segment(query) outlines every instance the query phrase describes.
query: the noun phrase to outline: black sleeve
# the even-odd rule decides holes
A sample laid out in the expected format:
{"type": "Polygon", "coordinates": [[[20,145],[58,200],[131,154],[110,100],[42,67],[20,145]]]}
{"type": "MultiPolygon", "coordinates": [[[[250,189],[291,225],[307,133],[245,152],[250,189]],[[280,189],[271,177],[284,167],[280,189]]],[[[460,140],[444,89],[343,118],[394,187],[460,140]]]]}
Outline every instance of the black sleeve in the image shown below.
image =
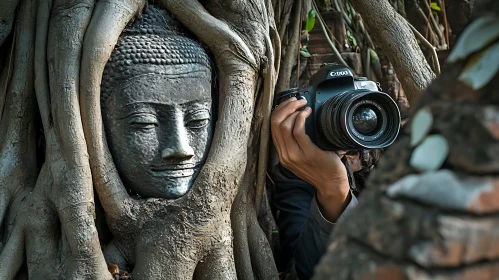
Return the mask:
{"type": "MultiPolygon", "coordinates": [[[[294,252],[295,264],[295,268],[299,279],[309,279],[312,277],[314,268],[318,263],[320,259],[325,252],[330,241],[330,236],[334,228],[335,224],[325,219],[320,211],[315,196],[312,200],[308,217],[305,224],[300,233],[297,245],[294,252]]],[[[338,219],[342,219],[346,214],[357,205],[357,198],[352,194],[351,200],[346,208],[338,219]]]]}
{"type": "MultiPolygon", "coordinates": [[[[278,226],[282,260],[281,267],[287,266],[292,259],[295,258],[295,268],[299,279],[308,279],[312,277],[314,267],[318,262],[326,250],[329,241],[329,237],[334,227],[334,223],[327,221],[322,215],[319,209],[315,196],[316,191],[313,186],[295,176],[294,174],[279,164],[275,149],[271,149],[268,172],[275,186],[275,192],[274,203],[279,212],[276,222],[278,226]]],[[[352,192],[352,199],[340,217],[343,218],[347,212],[357,205],[357,200],[352,192]]]]}
{"type": "Polygon", "coordinates": [[[293,257],[293,253],[297,243],[301,231],[308,217],[310,208],[310,204],[315,194],[315,188],[311,185],[297,177],[279,164],[277,153],[272,146],[270,153],[268,172],[274,184],[275,189],[274,204],[278,211],[276,221],[279,233],[279,239],[281,248],[281,252],[278,267],[284,268],[289,264],[293,257]]]}

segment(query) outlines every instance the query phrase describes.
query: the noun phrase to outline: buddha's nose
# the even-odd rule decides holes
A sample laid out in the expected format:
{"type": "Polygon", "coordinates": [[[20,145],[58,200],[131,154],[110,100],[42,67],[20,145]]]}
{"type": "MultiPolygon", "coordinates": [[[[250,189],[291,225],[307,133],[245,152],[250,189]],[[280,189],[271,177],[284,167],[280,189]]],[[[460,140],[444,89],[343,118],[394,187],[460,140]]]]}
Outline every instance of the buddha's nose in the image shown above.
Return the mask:
{"type": "Polygon", "coordinates": [[[184,160],[189,159],[194,155],[194,149],[190,146],[188,137],[187,137],[186,133],[178,133],[182,131],[176,131],[174,137],[168,137],[168,146],[162,150],[161,155],[164,159],[180,159],[184,160]]]}
{"type": "Polygon", "coordinates": [[[175,148],[171,148],[171,147],[163,149],[162,153],[162,157],[165,159],[173,158],[182,159],[187,159],[191,158],[194,154],[193,148],[188,145],[186,146],[179,146],[175,148]]]}

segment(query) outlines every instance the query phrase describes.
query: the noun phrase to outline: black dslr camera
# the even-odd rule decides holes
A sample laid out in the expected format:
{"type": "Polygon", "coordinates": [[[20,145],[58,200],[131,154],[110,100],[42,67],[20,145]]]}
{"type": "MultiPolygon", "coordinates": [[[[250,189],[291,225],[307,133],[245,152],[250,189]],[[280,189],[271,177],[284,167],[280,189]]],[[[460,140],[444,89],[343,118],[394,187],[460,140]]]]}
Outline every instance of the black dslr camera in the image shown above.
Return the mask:
{"type": "Polygon", "coordinates": [[[401,120],[398,106],[390,96],[378,91],[377,84],[362,77],[355,78],[349,68],[335,64],[324,64],[310,80],[310,86],[302,90],[295,88],[277,94],[275,98],[275,106],[292,97],[305,97],[312,110],[312,114],[307,120],[305,125],[306,133],[316,145],[323,150],[347,150],[383,148],[393,144],[399,132],[401,120]]]}

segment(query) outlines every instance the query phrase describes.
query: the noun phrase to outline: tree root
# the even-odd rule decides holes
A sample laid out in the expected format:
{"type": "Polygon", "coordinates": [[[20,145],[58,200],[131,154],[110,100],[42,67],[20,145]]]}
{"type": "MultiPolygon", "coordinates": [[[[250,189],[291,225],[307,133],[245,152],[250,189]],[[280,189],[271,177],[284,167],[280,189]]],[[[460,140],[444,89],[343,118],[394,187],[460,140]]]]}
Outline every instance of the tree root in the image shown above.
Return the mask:
{"type": "Polygon", "coordinates": [[[25,46],[25,48],[18,48],[13,54],[13,59],[16,63],[13,68],[12,79],[5,81],[8,88],[5,104],[6,108],[4,116],[0,123],[1,133],[0,138],[0,178],[0,184],[2,196],[2,208],[0,212],[0,221],[8,228],[14,222],[9,218],[4,219],[7,212],[7,207],[11,207],[9,217],[15,217],[18,203],[13,204],[14,200],[26,190],[31,190],[35,183],[38,172],[36,165],[35,130],[34,125],[34,90],[32,81],[33,71],[34,19],[32,1],[23,1],[20,7],[15,36],[15,45],[25,46]]]}
{"type": "Polygon", "coordinates": [[[263,231],[259,225],[257,220],[256,211],[250,208],[247,212],[247,216],[248,244],[249,244],[252,267],[257,279],[278,279],[277,271],[270,246],[268,240],[267,240],[263,231]]]}
{"type": "Polygon", "coordinates": [[[290,49],[299,45],[300,35],[299,24],[300,26],[300,13],[301,9],[302,1],[295,1],[294,6],[292,10],[292,17],[290,20],[292,23],[292,25],[288,31],[291,37],[288,44],[281,62],[281,67],[275,90],[278,93],[283,91],[289,89],[290,85],[290,79],[292,70],[297,58],[298,49],[294,50],[290,49]]]}
{"type": "Polygon", "coordinates": [[[1,122],[3,117],[3,113],[5,109],[5,105],[7,96],[9,82],[11,77],[11,70],[13,63],[13,54],[15,46],[15,40],[16,42],[15,36],[12,41],[12,43],[10,47],[10,54],[8,55],[6,65],[4,65],[0,64],[0,67],[2,67],[2,70],[0,74],[0,124],[1,122]]]}
{"type": "Polygon", "coordinates": [[[21,0],[5,0],[0,3],[0,19],[3,19],[0,23],[0,46],[2,46],[5,41],[5,40],[11,32],[14,24],[14,20],[16,13],[16,9],[20,1],[21,0]]]}
{"type": "Polygon", "coordinates": [[[435,76],[424,56],[417,42],[415,37],[405,19],[394,10],[387,0],[379,1],[369,1],[351,0],[351,5],[360,13],[374,38],[378,38],[385,54],[389,54],[390,59],[398,76],[406,94],[408,101],[411,106],[415,104],[422,91],[428,86],[435,76]]]}
{"type": "Polygon", "coordinates": [[[21,267],[23,263],[25,254],[25,247],[24,243],[25,239],[25,235],[22,223],[17,223],[8,239],[6,246],[3,249],[0,255],[0,279],[8,280],[13,279],[21,267]]]}
{"type": "MultiPolygon", "coordinates": [[[[237,69],[237,66],[249,66],[256,71],[258,70],[259,61],[256,58],[246,42],[226,23],[225,19],[219,19],[210,14],[198,1],[194,0],[182,1],[183,2],[162,0],[162,4],[170,11],[190,30],[204,42],[210,49],[214,55],[217,63],[217,69],[225,71],[229,73],[237,69]],[[238,59],[244,64],[235,63],[238,59]],[[230,53],[230,57],[226,56],[230,53]]],[[[238,23],[233,23],[233,27],[238,23]]],[[[222,100],[219,102],[222,104],[222,100]]]]}
{"type": "Polygon", "coordinates": [[[68,263],[68,277],[91,277],[109,275],[107,269],[101,249],[94,221],[94,211],[93,204],[88,208],[88,202],[93,203],[93,192],[90,168],[86,151],[87,147],[84,138],[78,99],[79,93],[80,63],[83,39],[86,29],[91,17],[94,4],[92,0],[81,1],[63,0],[55,0],[53,4],[49,26],[47,52],[51,101],[51,112],[53,116],[53,128],[45,132],[57,146],[56,150],[49,145],[47,155],[47,163],[54,183],[50,197],[53,201],[61,220],[63,234],[66,239],[71,256],[68,263]]]}
{"type": "Polygon", "coordinates": [[[104,132],[100,104],[100,88],[104,67],[112,52],[120,34],[126,26],[144,7],[145,1],[126,0],[128,1],[103,1],[97,3],[92,19],[87,29],[83,47],[80,79],[81,85],[80,101],[82,121],[89,153],[92,172],[93,182],[106,213],[110,219],[122,221],[127,217],[132,218],[128,207],[132,201],[128,195],[120,179],[108,147],[104,132]]]}
{"type": "MultiPolygon", "coordinates": [[[[251,190],[250,187],[255,185],[255,178],[252,179],[249,175],[246,175],[240,188],[238,195],[235,200],[231,214],[231,222],[234,238],[234,254],[237,271],[238,279],[248,280],[257,279],[277,279],[278,275],[272,255],[269,243],[264,234],[257,221],[254,200],[255,189],[251,190]]],[[[246,174],[255,174],[254,167],[253,170],[249,170],[246,174]]]]}
{"type": "MultiPolygon", "coordinates": [[[[7,98],[26,98],[14,101],[15,109],[28,110],[23,112],[7,110],[8,118],[18,117],[20,125],[35,126],[25,120],[32,120],[34,110],[29,105],[34,103],[33,69],[36,69],[35,81],[37,98],[47,143],[47,157],[35,188],[21,204],[22,211],[15,220],[13,230],[0,257],[0,279],[14,278],[23,263],[25,248],[30,277],[67,278],[110,278],[101,250],[94,222],[92,179],[105,210],[110,227],[136,219],[135,214],[155,210],[154,203],[129,197],[120,179],[108,148],[103,130],[100,106],[100,86],[104,67],[123,29],[144,8],[145,0],[131,0],[85,1],[64,0],[40,1],[22,0],[20,25],[16,27],[16,44],[21,43],[24,54],[16,52],[15,66],[9,91],[17,94],[7,98]]],[[[208,158],[191,191],[186,197],[174,201],[157,203],[162,212],[151,211],[144,220],[175,216],[165,224],[161,219],[162,232],[170,235],[172,244],[161,244],[162,248],[185,244],[179,255],[173,250],[161,255],[157,262],[167,263],[158,275],[191,276],[196,268],[195,277],[202,279],[236,279],[235,259],[242,255],[249,280],[255,274],[259,279],[277,278],[277,271],[267,264],[272,263],[270,251],[256,220],[255,191],[260,198],[264,185],[255,190],[255,166],[250,173],[252,179],[242,183],[245,168],[248,163],[248,145],[252,125],[261,129],[261,139],[256,131],[252,137],[260,142],[259,177],[265,178],[268,128],[265,124],[270,115],[275,75],[279,67],[278,37],[272,18],[264,18],[263,27],[256,35],[266,39],[264,44],[249,42],[253,36],[236,31],[238,23],[214,17],[196,1],[169,2],[178,18],[207,44],[216,56],[220,89],[220,112],[213,142],[208,158]],[[264,116],[252,123],[259,79],[258,74],[262,74],[264,85],[263,105],[259,110],[264,116]],[[229,212],[240,187],[237,203],[242,205],[234,213],[238,231],[233,237],[240,241],[232,248],[229,212]],[[192,215],[177,215],[182,209],[192,209],[192,215]],[[253,194],[248,196],[250,186],[253,194]],[[186,231],[183,235],[176,230],[186,231]]],[[[15,140],[30,139],[22,144],[22,162],[32,164],[26,169],[37,174],[33,131],[22,127],[15,140]]],[[[263,10],[271,4],[260,1],[250,5],[255,15],[274,17],[271,13],[263,10]]],[[[138,277],[149,274],[150,263],[144,265],[145,258],[138,258],[136,265],[138,277]]],[[[25,178],[23,186],[33,187],[36,175],[25,178]]]]}
{"type": "Polygon", "coordinates": [[[43,126],[47,131],[51,125],[49,121],[51,114],[50,101],[49,78],[47,60],[47,51],[48,29],[50,16],[50,12],[52,5],[52,0],[38,0],[37,3],[38,8],[37,15],[36,30],[35,49],[39,51],[35,51],[35,77],[36,97],[38,102],[38,106],[42,121],[43,126]]]}
{"type": "MultiPolygon", "coordinates": [[[[0,186],[3,194],[2,203],[10,208],[2,210],[0,219],[7,235],[7,242],[0,255],[0,279],[13,279],[23,263],[25,254],[24,245],[24,220],[16,218],[20,209],[19,204],[26,192],[33,188],[37,175],[34,129],[34,90],[32,81],[33,73],[34,20],[32,1],[23,1],[20,6],[19,15],[16,25],[13,45],[21,45],[25,48],[17,48],[11,56],[15,62],[11,79],[5,79],[5,86],[8,90],[5,101],[6,109],[0,124],[3,132],[0,136],[0,175],[0,186]]],[[[12,4],[17,1],[8,1],[2,4],[12,4]]],[[[6,38],[0,38],[0,43],[6,38]]],[[[11,68],[10,63],[7,67],[11,68]]]]}
{"type": "Polygon", "coordinates": [[[25,242],[28,271],[31,279],[39,279],[43,277],[46,279],[60,279],[62,271],[53,268],[61,267],[60,259],[59,244],[62,235],[60,221],[54,206],[50,198],[53,182],[48,169],[48,165],[44,164],[41,169],[36,185],[32,193],[24,200],[22,209],[24,209],[18,219],[26,219],[26,240],[25,242]]]}
{"type": "Polygon", "coordinates": [[[236,274],[236,269],[234,265],[233,255],[234,257],[233,251],[231,246],[222,246],[224,247],[211,251],[205,259],[196,266],[196,268],[193,279],[197,280],[226,279],[232,279],[237,280],[241,279],[236,274]]]}
{"type": "Polygon", "coordinates": [[[255,203],[257,213],[259,212],[261,205],[266,179],[268,158],[270,134],[270,114],[271,114],[274,97],[274,91],[277,80],[277,73],[279,73],[280,59],[280,42],[275,25],[272,18],[267,18],[269,35],[265,37],[267,52],[267,62],[262,73],[264,82],[262,103],[263,111],[262,110],[263,117],[261,125],[260,138],[260,148],[258,160],[257,178],[255,203]]]}
{"type": "Polygon", "coordinates": [[[283,2],[282,7],[278,7],[277,11],[282,11],[282,14],[280,14],[280,21],[278,21],[279,30],[278,31],[279,38],[281,38],[282,42],[286,42],[289,40],[285,39],[286,31],[288,28],[289,24],[289,20],[293,6],[294,1],[286,0],[284,0],[284,4],[283,2]]]}
{"type": "MultiPolygon", "coordinates": [[[[278,273],[274,263],[269,245],[269,240],[266,239],[264,234],[258,223],[256,216],[255,196],[257,191],[256,186],[256,178],[255,176],[257,167],[255,159],[257,155],[258,144],[259,138],[253,138],[248,145],[248,164],[243,181],[241,185],[237,196],[233,204],[231,215],[231,222],[234,238],[234,256],[235,256],[238,279],[278,279],[278,273]]],[[[259,130],[259,121],[257,118],[253,124],[252,130],[255,136],[259,130]]],[[[261,116],[258,112],[262,109],[264,104],[260,103],[255,115],[261,116]]]]}
{"type": "Polygon", "coordinates": [[[247,220],[247,212],[252,211],[251,207],[247,208],[248,202],[248,189],[251,183],[250,178],[246,175],[242,182],[232,207],[231,216],[231,224],[234,238],[233,245],[234,257],[237,270],[237,278],[240,280],[253,280],[254,278],[248,241],[247,220]]]}

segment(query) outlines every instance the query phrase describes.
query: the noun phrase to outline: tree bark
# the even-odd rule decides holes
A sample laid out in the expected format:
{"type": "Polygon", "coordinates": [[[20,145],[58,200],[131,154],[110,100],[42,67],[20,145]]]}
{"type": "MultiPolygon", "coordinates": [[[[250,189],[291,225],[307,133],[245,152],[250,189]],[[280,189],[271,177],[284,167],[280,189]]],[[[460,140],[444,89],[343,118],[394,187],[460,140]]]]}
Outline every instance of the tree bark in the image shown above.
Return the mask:
{"type": "Polygon", "coordinates": [[[300,18],[302,5],[302,1],[295,1],[293,7],[292,11],[292,15],[290,19],[290,23],[288,31],[286,36],[289,36],[289,40],[287,42],[282,61],[279,76],[275,90],[278,93],[289,89],[292,83],[291,78],[291,74],[294,67],[297,61],[298,54],[300,42],[300,36],[301,32],[300,28],[300,18]]]}
{"type": "Polygon", "coordinates": [[[15,11],[20,1],[21,0],[5,0],[7,1],[2,1],[0,4],[0,46],[4,43],[6,38],[11,32],[14,25],[15,17],[15,11]]]}
{"type": "Polygon", "coordinates": [[[1,4],[0,19],[0,48],[12,50],[12,63],[5,58],[1,60],[0,86],[2,90],[0,106],[7,108],[0,122],[0,138],[0,214],[2,238],[0,242],[0,279],[13,279],[26,262],[30,279],[111,279],[101,249],[94,220],[94,187],[106,214],[106,220],[115,240],[138,248],[133,273],[135,279],[199,279],[234,279],[238,274],[240,278],[274,279],[278,278],[268,242],[258,224],[256,210],[264,186],[256,176],[265,178],[268,125],[273,91],[280,61],[279,40],[270,1],[256,1],[227,4],[214,1],[158,1],[206,44],[214,56],[218,75],[219,111],[214,138],[208,157],[190,192],[178,200],[144,199],[130,197],[124,187],[109,152],[103,131],[100,107],[100,89],[103,70],[124,27],[142,14],[146,0],[104,1],[87,0],[83,1],[62,0],[44,1],[21,0],[16,14],[17,1],[10,0],[1,4]],[[35,129],[36,102],[39,110],[46,143],[46,159],[39,174],[36,164],[35,129]],[[12,47],[4,45],[9,34],[14,34],[12,47]]]}
{"type": "Polygon", "coordinates": [[[415,105],[420,94],[430,83],[435,77],[421,50],[411,29],[405,19],[397,13],[387,0],[378,1],[372,0],[351,0],[351,4],[361,15],[366,24],[369,29],[371,36],[382,48],[384,53],[390,60],[394,67],[398,77],[403,87],[408,100],[411,106],[415,105]]]}

